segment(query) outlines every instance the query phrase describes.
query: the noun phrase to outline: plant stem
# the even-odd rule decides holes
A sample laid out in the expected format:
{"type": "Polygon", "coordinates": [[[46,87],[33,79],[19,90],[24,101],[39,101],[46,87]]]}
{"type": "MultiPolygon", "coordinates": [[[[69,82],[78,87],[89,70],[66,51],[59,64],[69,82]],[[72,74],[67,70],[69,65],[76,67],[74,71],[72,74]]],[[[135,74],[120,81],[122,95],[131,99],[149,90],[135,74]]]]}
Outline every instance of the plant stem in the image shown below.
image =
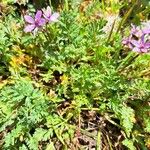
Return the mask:
{"type": "Polygon", "coordinates": [[[122,19],[120,23],[116,32],[116,34],[119,32],[122,26],[126,21],[132,12],[134,8],[137,3],[137,1],[136,1],[126,14],[122,19]]]}
{"type": "Polygon", "coordinates": [[[109,42],[112,35],[115,24],[116,19],[115,19],[112,25],[112,27],[109,34],[107,41],[107,44],[109,42]]]}
{"type": "Polygon", "coordinates": [[[68,11],[69,9],[69,5],[68,0],[65,0],[65,10],[68,11]]]}
{"type": "Polygon", "coordinates": [[[81,108],[81,110],[88,110],[95,111],[99,111],[101,109],[97,108],[81,108]]]}
{"type": "Polygon", "coordinates": [[[132,57],[132,53],[128,55],[122,63],[118,66],[117,70],[120,72],[132,63],[139,55],[140,54],[136,54],[136,55],[132,57]]]}

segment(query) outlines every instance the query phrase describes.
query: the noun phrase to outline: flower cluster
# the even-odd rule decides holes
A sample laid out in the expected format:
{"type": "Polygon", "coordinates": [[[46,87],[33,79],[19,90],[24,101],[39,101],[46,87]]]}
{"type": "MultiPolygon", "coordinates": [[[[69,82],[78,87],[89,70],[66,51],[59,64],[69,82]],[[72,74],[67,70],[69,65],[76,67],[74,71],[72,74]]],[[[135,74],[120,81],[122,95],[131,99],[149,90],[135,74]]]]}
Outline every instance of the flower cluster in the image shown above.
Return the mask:
{"type": "Polygon", "coordinates": [[[137,27],[134,25],[132,25],[131,33],[130,33],[129,37],[123,39],[122,43],[127,47],[132,50],[139,53],[146,53],[150,51],[150,41],[149,36],[150,32],[150,28],[144,27],[143,28],[137,27]]]}
{"type": "Polygon", "coordinates": [[[25,27],[24,31],[27,32],[33,32],[33,33],[37,32],[37,30],[45,25],[45,24],[54,22],[58,21],[59,13],[53,13],[53,15],[51,9],[48,5],[47,9],[39,10],[36,12],[34,19],[32,16],[26,15],[25,14],[24,18],[27,24],[25,27]]]}

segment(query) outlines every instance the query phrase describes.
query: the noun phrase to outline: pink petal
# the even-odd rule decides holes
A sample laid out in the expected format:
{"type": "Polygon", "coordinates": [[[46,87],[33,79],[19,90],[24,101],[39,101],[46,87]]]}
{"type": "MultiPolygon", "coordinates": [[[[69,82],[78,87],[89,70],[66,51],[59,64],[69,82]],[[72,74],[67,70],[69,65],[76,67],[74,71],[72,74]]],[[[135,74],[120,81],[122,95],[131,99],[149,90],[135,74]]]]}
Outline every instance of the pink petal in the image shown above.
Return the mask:
{"type": "Polygon", "coordinates": [[[148,51],[148,49],[144,48],[140,50],[142,51],[140,52],[147,53],[148,51]]]}
{"type": "Polygon", "coordinates": [[[143,31],[142,30],[138,30],[140,31],[137,31],[134,35],[138,37],[141,37],[143,35],[143,31]]]}
{"type": "Polygon", "coordinates": [[[33,29],[34,31],[35,25],[27,25],[24,30],[24,32],[31,32],[33,29]]]}
{"type": "Polygon", "coordinates": [[[39,21],[39,26],[43,26],[46,22],[47,21],[43,18],[42,17],[39,21]]]}
{"type": "Polygon", "coordinates": [[[123,39],[122,42],[122,44],[126,45],[128,42],[128,40],[127,39],[123,39]]]}
{"type": "Polygon", "coordinates": [[[150,48],[150,42],[148,42],[144,44],[144,47],[148,49],[150,48]]]}
{"type": "Polygon", "coordinates": [[[134,46],[139,47],[140,45],[140,43],[139,42],[135,40],[131,40],[131,42],[134,46]]]}
{"type": "Polygon", "coordinates": [[[55,13],[51,15],[53,16],[50,17],[50,21],[55,22],[59,21],[58,20],[59,15],[60,17],[59,13],[55,13]]]}
{"type": "Polygon", "coordinates": [[[139,28],[132,24],[130,25],[132,26],[131,33],[134,34],[139,30],[139,28]]]}
{"type": "Polygon", "coordinates": [[[135,53],[136,52],[140,53],[141,52],[139,48],[135,47],[132,49],[135,53]]]}
{"type": "Polygon", "coordinates": [[[40,20],[42,16],[42,11],[40,10],[38,10],[35,16],[35,20],[40,20]]]}
{"type": "Polygon", "coordinates": [[[143,33],[146,34],[150,34],[150,29],[143,29],[143,33]]]}
{"type": "Polygon", "coordinates": [[[52,12],[50,7],[48,6],[45,12],[45,14],[47,17],[51,16],[51,14],[52,12]]]}
{"type": "Polygon", "coordinates": [[[144,43],[144,35],[142,35],[141,38],[141,43],[144,43]]]}
{"type": "Polygon", "coordinates": [[[47,17],[47,16],[43,14],[43,17],[46,19],[47,23],[50,19],[49,18],[51,17],[47,17]]]}
{"type": "Polygon", "coordinates": [[[27,23],[29,23],[33,24],[34,23],[34,19],[30,16],[29,15],[25,15],[24,18],[27,23]]]}

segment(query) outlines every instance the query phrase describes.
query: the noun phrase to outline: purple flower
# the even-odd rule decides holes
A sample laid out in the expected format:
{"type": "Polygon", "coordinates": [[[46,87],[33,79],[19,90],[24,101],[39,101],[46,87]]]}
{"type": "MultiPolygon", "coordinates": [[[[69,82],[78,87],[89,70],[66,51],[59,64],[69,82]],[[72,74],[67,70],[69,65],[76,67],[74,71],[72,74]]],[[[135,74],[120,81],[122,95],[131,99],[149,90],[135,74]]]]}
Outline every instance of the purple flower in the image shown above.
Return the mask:
{"type": "Polygon", "coordinates": [[[150,47],[150,42],[145,42],[144,35],[142,35],[142,37],[137,41],[138,40],[133,40],[131,41],[134,46],[133,51],[140,53],[147,53],[149,51],[150,47]]]}
{"type": "Polygon", "coordinates": [[[131,40],[132,36],[128,36],[130,37],[125,38],[122,40],[122,44],[123,44],[129,48],[131,48],[129,49],[133,48],[133,46],[131,42],[131,40]]]}
{"type": "Polygon", "coordinates": [[[137,37],[142,37],[143,34],[150,34],[150,28],[144,28],[140,29],[140,28],[135,26],[135,25],[132,24],[131,27],[132,25],[131,34],[136,36],[137,37]]]}
{"type": "Polygon", "coordinates": [[[139,38],[140,37],[143,35],[143,31],[138,27],[136,27],[136,26],[132,24],[131,27],[132,25],[131,34],[132,35],[133,35],[139,38]]]}
{"type": "Polygon", "coordinates": [[[143,28],[137,27],[135,25],[131,25],[132,27],[130,35],[127,38],[123,39],[122,44],[123,44],[127,47],[135,52],[142,53],[146,53],[150,51],[150,35],[149,37],[150,32],[150,28],[149,27],[145,28],[147,27],[143,28]]]}
{"type": "Polygon", "coordinates": [[[150,34],[150,27],[149,29],[145,28],[143,30],[143,34],[150,34]]]}
{"type": "Polygon", "coordinates": [[[27,32],[33,32],[31,31],[35,32],[39,29],[38,28],[42,27],[45,23],[45,19],[43,18],[42,17],[42,11],[38,10],[35,16],[35,18],[30,17],[32,16],[26,15],[24,17],[25,21],[28,23],[25,28],[24,31],[27,32]]]}
{"type": "Polygon", "coordinates": [[[58,20],[59,15],[60,17],[59,13],[53,13],[52,15],[52,11],[50,7],[48,5],[47,9],[44,9],[43,11],[43,15],[47,22],[57,22],[58,20]]]}

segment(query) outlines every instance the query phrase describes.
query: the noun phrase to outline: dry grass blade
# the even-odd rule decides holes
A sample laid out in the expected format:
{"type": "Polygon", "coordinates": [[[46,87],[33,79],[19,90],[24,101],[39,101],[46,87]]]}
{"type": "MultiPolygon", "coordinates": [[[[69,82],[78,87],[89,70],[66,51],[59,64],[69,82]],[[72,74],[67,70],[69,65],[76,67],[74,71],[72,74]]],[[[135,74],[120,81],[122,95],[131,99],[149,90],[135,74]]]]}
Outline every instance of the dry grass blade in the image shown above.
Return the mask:
{"type": "Polygon", "coordinates": [[[110,40],[111,36],[112,35],[115,24],[116,20],[114,20],[113,24],[108,37],[107,42],[107,44],[110,40]]]}
{"type": "Polygon", "coordinates": [[[123,24],[124,26],[124,24],[132,12],[137,3],[137,1],[136,1],[126,14],[122,19],[120,23],[116,32],[116,34],[119,32],[122,26],[123,24]]]}
{"type": "Polygon", "coordinates": [[[101,130],[99,129],[97,136],[97,141],[96,150],[101,150],[102,148],[102,141],[101,134],[101,130]]]}

